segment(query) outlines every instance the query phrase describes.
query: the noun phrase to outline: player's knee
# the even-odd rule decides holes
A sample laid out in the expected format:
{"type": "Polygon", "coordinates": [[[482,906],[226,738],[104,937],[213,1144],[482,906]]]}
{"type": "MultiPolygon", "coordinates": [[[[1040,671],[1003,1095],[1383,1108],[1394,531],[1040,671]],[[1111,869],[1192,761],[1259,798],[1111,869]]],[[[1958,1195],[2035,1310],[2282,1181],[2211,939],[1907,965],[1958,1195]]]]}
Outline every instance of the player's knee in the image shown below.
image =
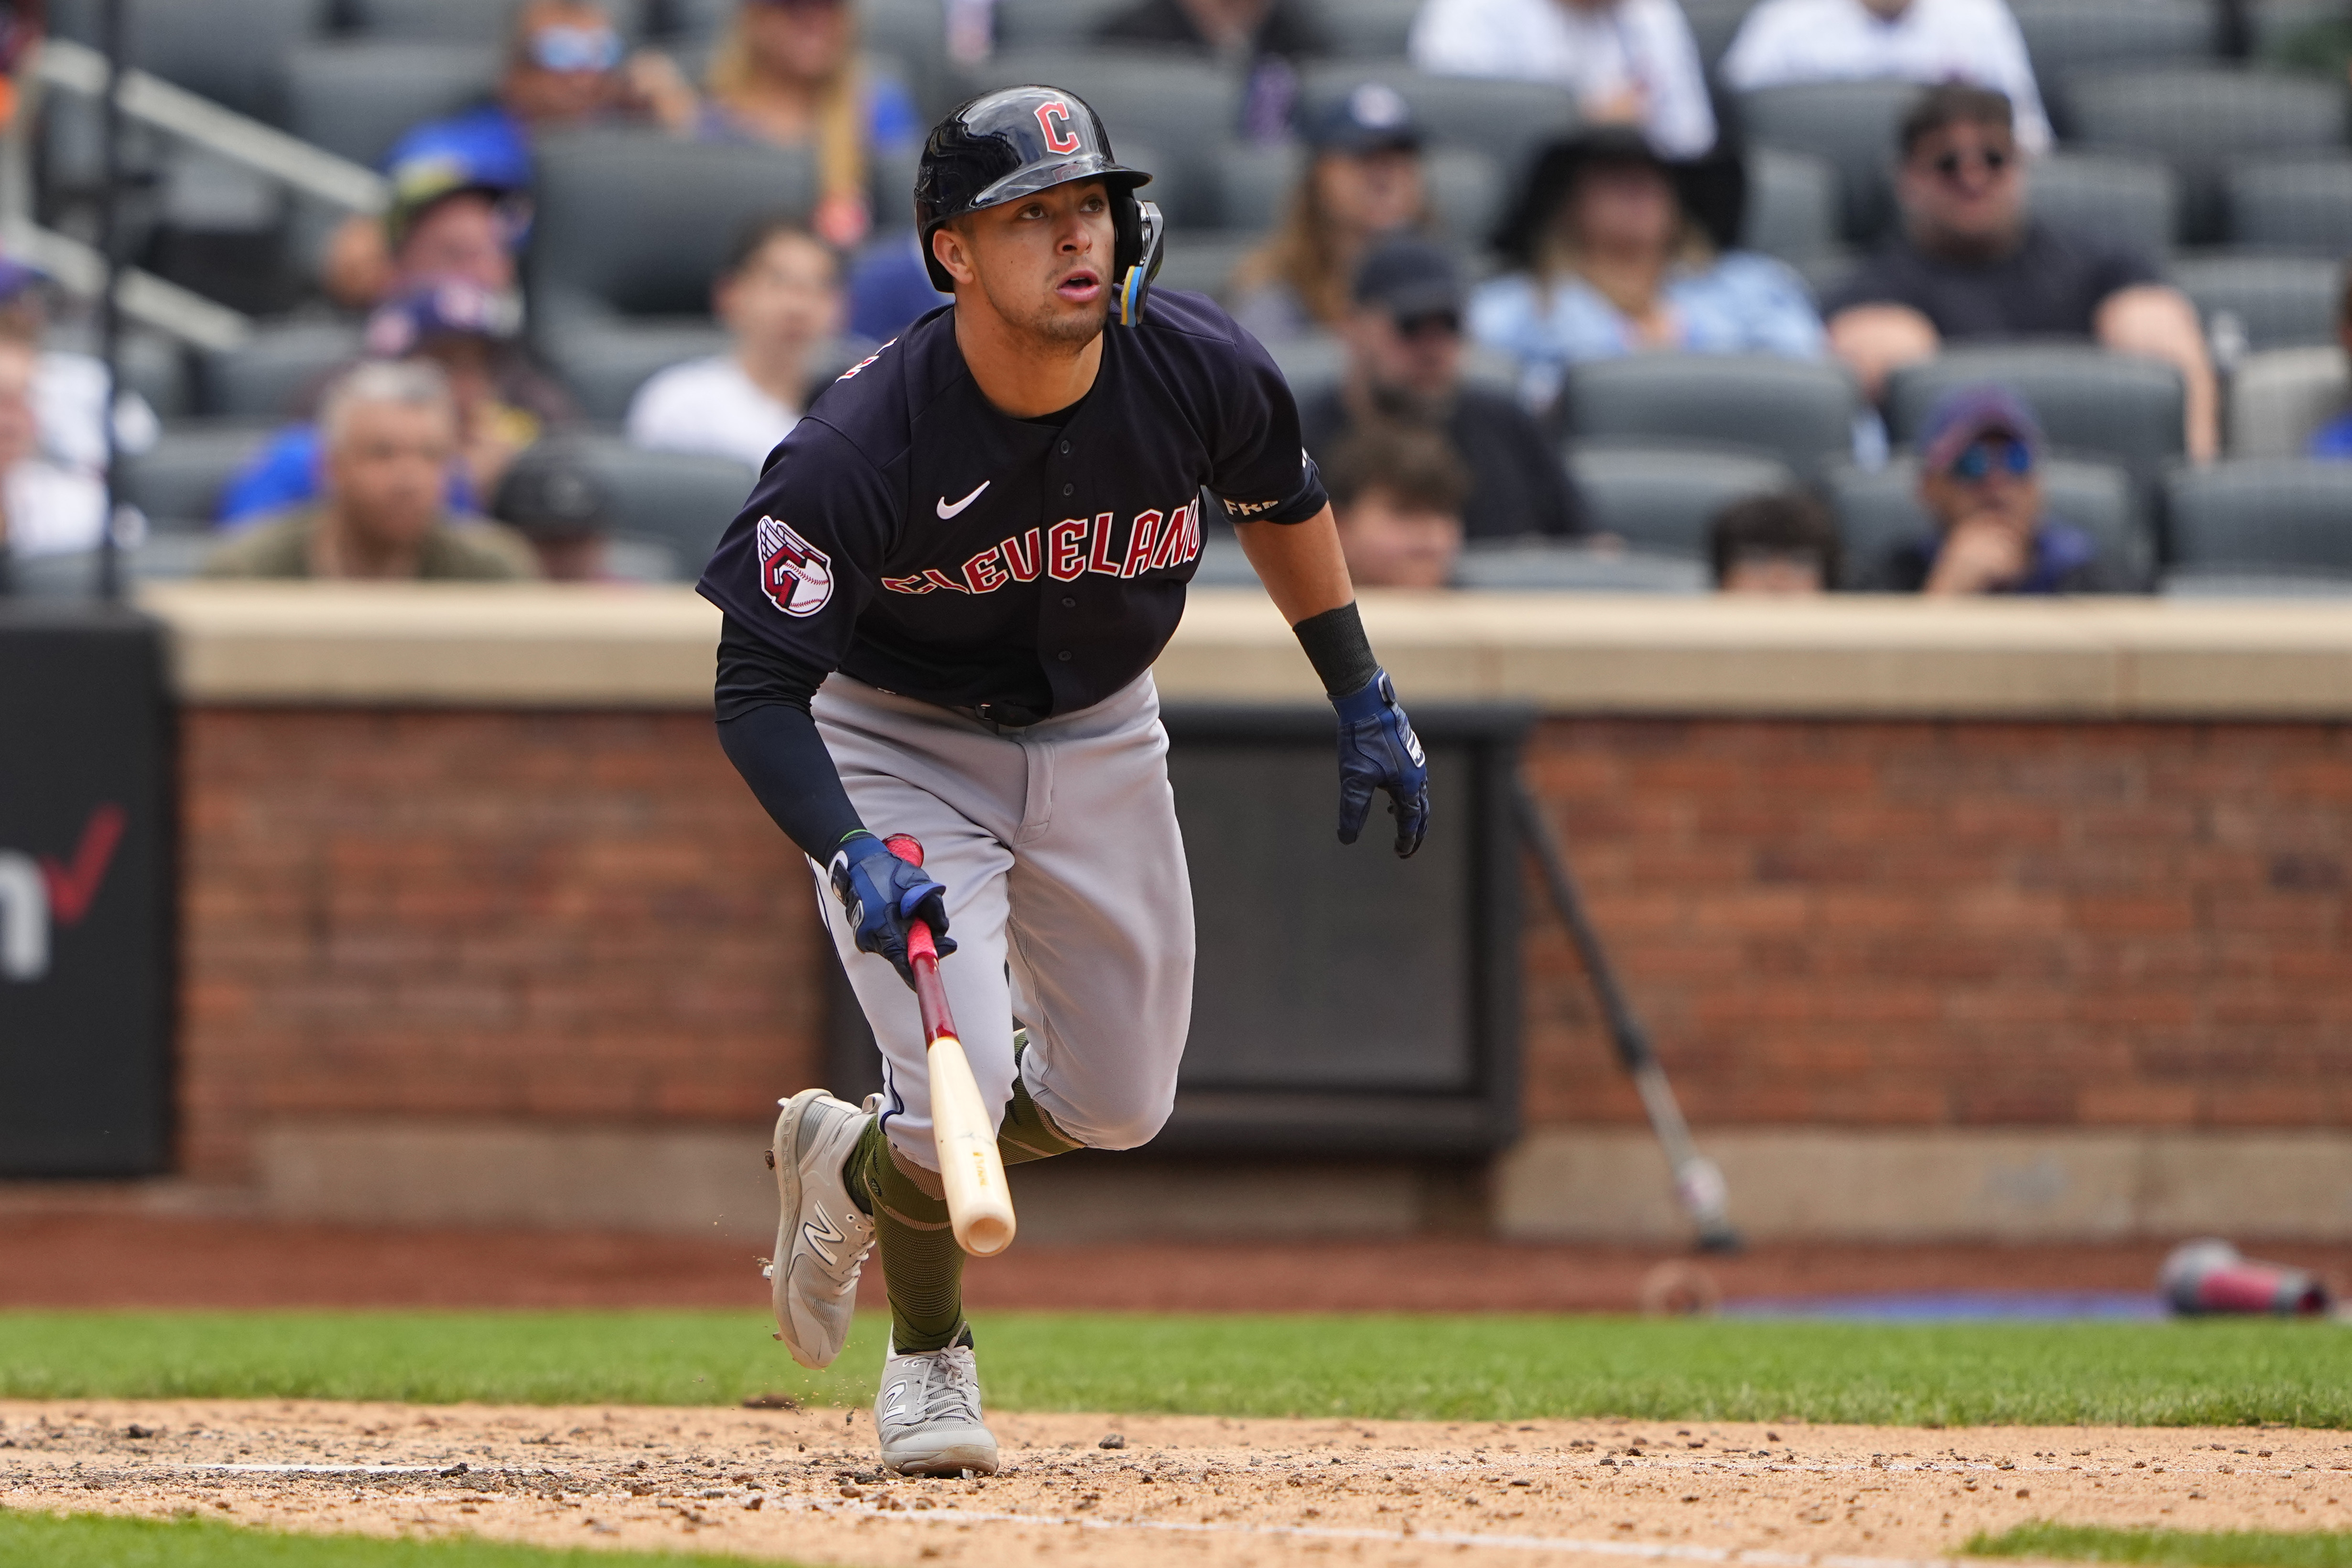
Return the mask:
{"type": "Polygon", "coordinates": [[[1174,1093],[1172,1082],[1164,1088],[1139,1086],[1129,1092],[1091,1095],[1087,1105],[1054,1106],[1051,1111],[1058,1126],[1069,1136],[1087,1147],[1113,1151],[1133,1149],[1150,1143],[1165,1124],[1173,1110],[1174,1093]]]}

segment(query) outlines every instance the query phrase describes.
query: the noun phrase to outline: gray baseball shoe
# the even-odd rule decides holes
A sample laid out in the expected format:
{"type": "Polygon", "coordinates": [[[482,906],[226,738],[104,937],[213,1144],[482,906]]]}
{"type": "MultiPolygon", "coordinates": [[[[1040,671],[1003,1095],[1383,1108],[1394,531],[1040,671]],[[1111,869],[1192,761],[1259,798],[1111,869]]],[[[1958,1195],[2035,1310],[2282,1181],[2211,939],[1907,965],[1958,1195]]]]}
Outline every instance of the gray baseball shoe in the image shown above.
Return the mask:
{"type": "Polygon", "coordinates": [[[901,1354],[892,1346],[887,1358],[876,1406],[876,1425],[884,1469],[900,1474],[953,1477],[967,1472],[992,1476],[999,1468],[998,1444],[983,1423],[971,1333],[967,1326],[951,1344],[939,1351],[901,1354]]]}
{"type": "Polygon", "coordinates": [[[782,1207],[774,1257],[768,1268],[779,1334],[796,1362],[814,1370],[826,1367],[838,1356],[851,1326],[861,1265],[875,1243],[875,1222],[852,1201],[842,1174],[845,1162],[872,1118],[872,1106],[861,1111],[819,1089],[809,1089],[782,1103],[769,1158],[776,1176],[782,1207]]]}

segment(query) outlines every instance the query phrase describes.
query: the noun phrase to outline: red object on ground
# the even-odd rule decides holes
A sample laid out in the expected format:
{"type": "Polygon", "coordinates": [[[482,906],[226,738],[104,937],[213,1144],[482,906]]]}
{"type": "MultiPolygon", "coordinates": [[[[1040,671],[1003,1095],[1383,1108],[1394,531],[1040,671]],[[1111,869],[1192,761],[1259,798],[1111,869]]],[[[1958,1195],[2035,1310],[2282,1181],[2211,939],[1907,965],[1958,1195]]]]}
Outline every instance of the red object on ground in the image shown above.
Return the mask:
{"type": "Polygon", "coordinates": [[[2159,1287],[2175,1312],[2186,1315],[2252,1314],[2256,1315],[2314,1316],[2326,1313],[2332,1302],[2323,1281],[2313,1273],[2286,1265],[2245,1259],[2227,1241],[2209,1239],[2185,1243],[2168,1256],[2159,1274],[2159,1287]]]}

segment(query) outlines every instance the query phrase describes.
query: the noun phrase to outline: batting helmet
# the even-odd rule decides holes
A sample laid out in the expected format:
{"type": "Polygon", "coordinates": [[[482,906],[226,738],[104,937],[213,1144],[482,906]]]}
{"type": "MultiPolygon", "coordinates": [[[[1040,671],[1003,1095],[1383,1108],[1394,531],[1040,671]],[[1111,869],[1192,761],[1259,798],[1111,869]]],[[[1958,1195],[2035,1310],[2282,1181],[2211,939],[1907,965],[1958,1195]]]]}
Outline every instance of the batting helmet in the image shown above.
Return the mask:
{"type": "Polygon", "coordinates": [[[1117,162],[1100,117],[1076,95],[1048,86],[1024,86],[997,90],[965,102],[933,129],[925,144],[914,192],[916,219],[929,278],[940,292],[952,292],[952,281],[932,252],[932,235],[940,225],[963,214],[997,205],[1072,181],[1101,179],[1110,191],[1117,239],[1113,267],[1118,277],[1118,315],[1124,325],[1141,320],[1150,286],[1160,265],[1164,228],[1157,204],[1138,199],[1134,190],[1152,179],[1149,173],[1117,162]]]}

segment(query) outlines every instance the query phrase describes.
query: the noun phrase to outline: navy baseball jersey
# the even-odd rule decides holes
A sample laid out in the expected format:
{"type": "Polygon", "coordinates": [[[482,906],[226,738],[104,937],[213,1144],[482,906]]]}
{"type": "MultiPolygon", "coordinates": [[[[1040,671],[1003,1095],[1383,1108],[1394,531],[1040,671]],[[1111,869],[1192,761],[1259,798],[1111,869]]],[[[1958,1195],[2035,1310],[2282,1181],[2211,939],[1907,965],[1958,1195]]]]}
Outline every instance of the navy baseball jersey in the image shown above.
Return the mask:
{"type": "Polygon", "coordinates": [[[1327,502],[1319,477],[1303,451],[1297,412],[1286,384],[1264,348],[1204,296],[1155,290],[1144,325],[1105,328],[1100,371],[1088,395],[1062,416],[1024,421],[995,411],[971,375],[955,338],[951,308],[937,309],[826,390],[772,455],[749,502],[715,549],[698,590],[734,620],[802,664],[944,706],[1001,706],[1042,716],[1091,706],[1144,673],[1173,632],[1201,549],[1204,486],[1243,519],[1296,523],[1317,515],[1327,502]]]}

